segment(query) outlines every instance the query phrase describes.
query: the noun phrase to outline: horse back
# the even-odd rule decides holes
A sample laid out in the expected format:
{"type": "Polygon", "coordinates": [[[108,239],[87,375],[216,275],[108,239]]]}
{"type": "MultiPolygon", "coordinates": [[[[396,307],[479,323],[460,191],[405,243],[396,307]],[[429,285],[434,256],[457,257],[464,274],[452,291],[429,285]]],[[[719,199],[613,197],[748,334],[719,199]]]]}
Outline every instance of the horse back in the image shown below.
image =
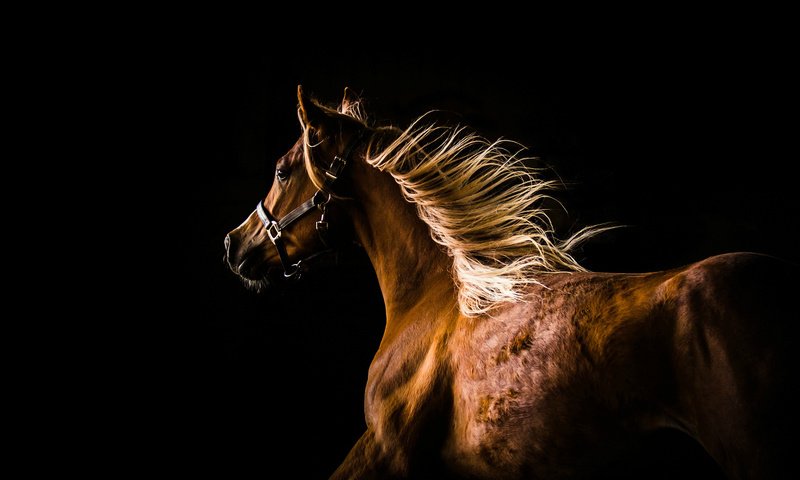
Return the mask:
{"type": "Polygon", "coordinates": [[[712,257],[680,271],[664,282],[661,293],[674,312],[674,333],[671,350],[677,388],[674,415],[704,446],[733,478],[771,478],[780,474],[788,466],[790,446],[798,424],[790,399],[798,385],[796,370],[796,335],[798,331],[798,316],[795,298],[798,293],[798,275],[793,266],[769,256],[745,253],[737,253],[712,257]]]}

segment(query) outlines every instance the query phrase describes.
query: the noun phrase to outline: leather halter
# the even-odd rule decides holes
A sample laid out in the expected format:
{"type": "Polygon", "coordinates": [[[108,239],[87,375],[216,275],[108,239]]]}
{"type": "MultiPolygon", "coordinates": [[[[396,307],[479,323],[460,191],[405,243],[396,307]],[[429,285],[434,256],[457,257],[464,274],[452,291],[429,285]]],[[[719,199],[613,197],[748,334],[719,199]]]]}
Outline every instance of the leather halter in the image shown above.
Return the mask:
{"type": "Polygon", "coordinates": [[[319,221],[316,222],[316,229],[323,243],[326,244],[324,237],[328,229],[328,223],[325,219],[326,208],[332,197],[330,193],[326,193],[341,175],[346,166],[350,156],[363,137],[363,131],[360,131],[356,137],[351,140],[341,156],[336,155],[327,169],[323,170],[324,176],[323,186],[313,194],[311,198],[291,211],[278,221],[263,206],[263,201],[259,201],[256,212],[263,224],[267,234],[277,251],[284,271],[283,275],[287,279],[298,280],[302,274],[301,265],[325,252],[319,252],[296,262],[292,264],[289,258],[282,236],[282,231],[305,216],[315,208],[319,209],[322,213],[319,221]]]}

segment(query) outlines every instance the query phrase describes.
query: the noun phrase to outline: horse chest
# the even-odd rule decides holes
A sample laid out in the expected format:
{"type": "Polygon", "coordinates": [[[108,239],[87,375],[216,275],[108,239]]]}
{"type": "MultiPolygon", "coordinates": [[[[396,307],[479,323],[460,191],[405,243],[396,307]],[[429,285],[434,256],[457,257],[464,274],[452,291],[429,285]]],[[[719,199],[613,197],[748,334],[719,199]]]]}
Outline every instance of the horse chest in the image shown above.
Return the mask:
{"type": "Polygon", "coordinates": [[[447,399],[448,383],[443,374],[443,359],[441,343],[407,343],[400,341],[391,346],[384,348],[374,359],[370,369],[365,396],[365,412],[368,425],[377,432],[382,442],[388,445],[408,445],[417,442],[419,438],[429,433],[436,417],[441,417],[441,412],[452,402],[447,399]]]}

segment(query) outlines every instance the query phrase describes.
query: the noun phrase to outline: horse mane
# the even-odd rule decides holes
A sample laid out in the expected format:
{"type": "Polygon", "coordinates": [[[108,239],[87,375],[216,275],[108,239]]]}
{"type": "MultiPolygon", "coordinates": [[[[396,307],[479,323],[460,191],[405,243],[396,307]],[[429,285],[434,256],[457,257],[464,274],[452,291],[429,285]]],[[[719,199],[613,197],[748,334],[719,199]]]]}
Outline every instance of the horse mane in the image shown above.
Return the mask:
{"type": "MultiPolygon", "coordinates": [[[[539,282],[535,275],[545,273],[586,271],[569,253],[581,242],[610,227],[585,227],[565,240],[555,238],[553,224],[542,204],[558,182],[541,178],[541,170],[525,164],[536,158],[523,155],[526,148],[515,142],[504,139],[490,141],[465,127],[440,125],[430,120],[430,112],[416,119],[406,130],[388,127],[378,128],[368,144],[365,160],[370,165],[392,176],[407,200],[416,204],[418,215],[429,226],[433,240],[446,248],[453,261],[453,272],[458,288],[461,314],[472,317],[487,313],[498,304],[520,300],[526,287],[539,282]]],[[[338,107],[337,112],[365,123],[366,117],[359,101],[338,107]]]]}

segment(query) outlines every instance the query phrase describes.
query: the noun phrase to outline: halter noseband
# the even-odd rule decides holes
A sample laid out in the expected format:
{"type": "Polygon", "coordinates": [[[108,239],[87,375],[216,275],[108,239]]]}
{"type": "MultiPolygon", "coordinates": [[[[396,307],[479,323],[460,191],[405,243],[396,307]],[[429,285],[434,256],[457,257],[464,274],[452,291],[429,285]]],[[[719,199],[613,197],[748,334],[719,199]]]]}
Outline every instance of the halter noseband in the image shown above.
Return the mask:
{"type": "Polygon", "coordinates": [[[316,191],[311,198],[291,211],[278,221],[263,207],[263,201],[259,201],[256,212],[263,224],[269,238],[277,250],[284,272],[284,278],[296,280],[301,276],[301,264],[323,253],[319,252],[292,264],[289,258],[282,236],[282,231],[303,217],[315,208],[319,209],[322,213],[319,221],[316,222],[316,229],[321,239],[325,243],[324,236],[328,229],[328,223],[325,219],[327,205],[331,200],[331,194],[326,192],[338,179],[346,166],[353,151],[362,139],[363,131],[360,131],[356,137],[351,140],[341,157],[335,156],[329,167],[323,171],[325,179],[322,188],[316,191]]]}

